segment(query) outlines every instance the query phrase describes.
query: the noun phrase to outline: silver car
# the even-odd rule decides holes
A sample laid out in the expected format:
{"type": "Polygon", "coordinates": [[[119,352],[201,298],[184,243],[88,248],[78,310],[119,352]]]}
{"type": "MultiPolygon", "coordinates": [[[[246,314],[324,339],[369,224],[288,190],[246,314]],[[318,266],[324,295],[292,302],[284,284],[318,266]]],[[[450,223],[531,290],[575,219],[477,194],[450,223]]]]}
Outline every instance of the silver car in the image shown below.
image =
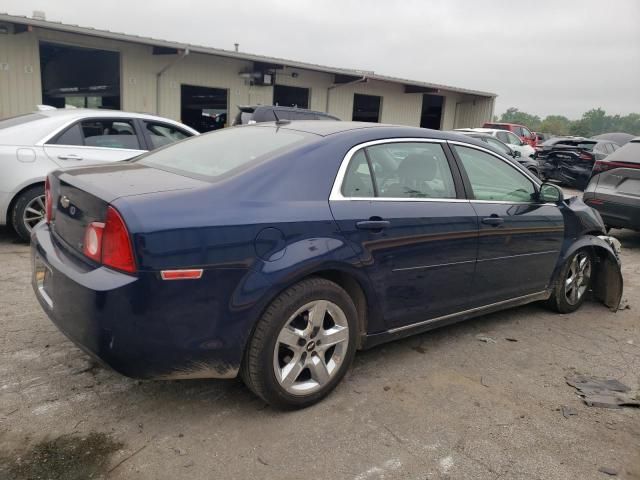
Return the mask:
{"type": "Polygon", "coordinates": [[[148,115],[116,111],[81,109],[51,109],[0,120],[0,225],[10,224],[22,239],[28,240],[31,230],[44,216],[44,183],[47,173],[57,168],[74,167],[130,159],[145,152],[194,135],[199,135],[197,131],[183,124],[165,118],[148,115]]]}

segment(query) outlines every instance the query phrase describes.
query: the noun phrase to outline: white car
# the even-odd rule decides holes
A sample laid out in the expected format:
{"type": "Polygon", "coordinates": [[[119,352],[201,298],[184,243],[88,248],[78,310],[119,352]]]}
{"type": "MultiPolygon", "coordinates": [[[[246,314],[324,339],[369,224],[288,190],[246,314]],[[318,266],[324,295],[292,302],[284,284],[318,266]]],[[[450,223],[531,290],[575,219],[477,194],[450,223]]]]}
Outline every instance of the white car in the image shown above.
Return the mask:
{"type": "Polygon", "coordinates": [[[536,150],[528,144],[524,142],[515,134],[509,131],[497,129],[481,128],[466,128],[464,129],[457,129],[457,131],[466,132],[477,132],[491,135],[506,144],[515,151],[519,151],[522,158],[533,158],[536,150]]]}
{"type": "Polygon", "coordinates": [[[0,225],[11,225],[22,240],[28,240],[31,230],[44,216],[44,183],[46,175],[57,168],[74,167],[130,159],[145,152],[188,137],[198,135],[197,131],[183,124],[165,118],[149,115],[107,110],[73,109],[48,109],[24,115],[0,120],[0,225]]]}

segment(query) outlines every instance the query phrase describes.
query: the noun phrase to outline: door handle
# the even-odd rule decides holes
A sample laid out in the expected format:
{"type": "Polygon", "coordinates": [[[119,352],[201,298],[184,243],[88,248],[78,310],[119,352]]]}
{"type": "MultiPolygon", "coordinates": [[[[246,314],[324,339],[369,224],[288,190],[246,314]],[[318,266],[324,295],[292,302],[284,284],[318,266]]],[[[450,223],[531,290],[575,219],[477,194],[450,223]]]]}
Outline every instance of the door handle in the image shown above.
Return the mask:
{"type": "Polygon", "coordinates": [[[61,155],[57,155],[59,156],[56,158],[63,160],[74,160],[78,161],[83,160],[83,158],[76,154],[66,154],[61,155]]]}
{"type": "Polygon", "coordinates": [[[504,219],[500,217],[491,215],[493,216],[484,218],[480,221],[484,224],[495,226],[496,226],[500,225],[504,223],[504,219]]]}
{"type": "Polygon", "coordinates": [[[360,221],[356,223],[356,227],[359,229],[377,230],[381,230],[390,226],[390,222],[385,220],[368,220],[364,221],[360,221]]]}

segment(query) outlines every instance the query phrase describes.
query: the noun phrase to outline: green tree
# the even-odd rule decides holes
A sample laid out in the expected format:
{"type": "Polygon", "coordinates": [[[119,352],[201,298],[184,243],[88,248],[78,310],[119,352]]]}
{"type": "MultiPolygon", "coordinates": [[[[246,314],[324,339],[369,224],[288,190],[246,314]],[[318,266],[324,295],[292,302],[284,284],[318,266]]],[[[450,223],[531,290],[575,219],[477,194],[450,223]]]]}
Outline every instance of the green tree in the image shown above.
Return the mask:
{"type": "Polygon", "coordinates": [[[500,118],[500,122],[509,123],[514,123],[523,125],[535,131],[539,129],[541,121],[540,117],[536,115],[532,115],[524,112],[519,111],[516,107],[510,107],[500,118]]]}
{"type": "Polygon", "coordinates": [[[571,121],[567,117],[559,115],[549,115],[542,121],[538,131],[548,133],[561,136],[570,134],[569,133],[571,125],[571,121]]]}

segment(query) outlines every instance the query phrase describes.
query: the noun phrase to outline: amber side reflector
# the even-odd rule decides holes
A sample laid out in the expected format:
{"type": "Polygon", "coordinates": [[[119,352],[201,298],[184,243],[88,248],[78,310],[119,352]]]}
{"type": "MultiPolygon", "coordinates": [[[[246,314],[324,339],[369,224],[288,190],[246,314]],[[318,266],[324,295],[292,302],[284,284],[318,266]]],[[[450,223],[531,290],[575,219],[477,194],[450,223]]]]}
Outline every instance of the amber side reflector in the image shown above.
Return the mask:
{"type": "Polygon", "coordinates": [[[163,280],[180,280],[199,279],[202,277],[203,271],[202,269],[188,269],[184,270],[165,270],[161,271],[161,276],[163,280]]]}

